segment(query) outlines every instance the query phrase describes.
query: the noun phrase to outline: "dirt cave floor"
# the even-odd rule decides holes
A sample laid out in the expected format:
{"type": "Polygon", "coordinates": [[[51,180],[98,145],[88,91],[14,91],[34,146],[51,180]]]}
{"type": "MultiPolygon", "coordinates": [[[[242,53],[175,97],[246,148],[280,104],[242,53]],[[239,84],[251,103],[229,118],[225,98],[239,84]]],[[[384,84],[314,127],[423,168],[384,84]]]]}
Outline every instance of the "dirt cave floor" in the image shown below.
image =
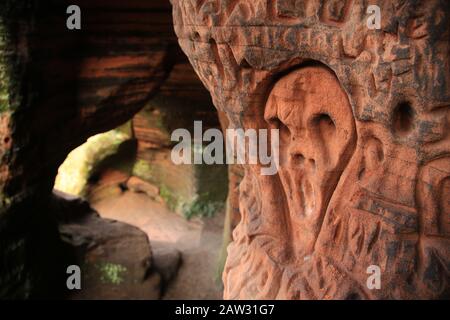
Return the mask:
{"type": "Polygon", "coordinates": [[[127,191],[119,196],[112,198],[108,198],[92,204],[102,217],[121,221],[137,227],[144,231],[148,235],[152,248],[159,247],[169,247],[174,248],[181,252],[181,265],[177,275],[170,283],[164,293],[162,299],[222,299],[223,288],[218,272],[219,258],[222,242],[224,215],[223,211],[216,213],[213,218],[193,219],[189,221],[167,209],[165,205],[155,201],[144,194],[127,191]]]}

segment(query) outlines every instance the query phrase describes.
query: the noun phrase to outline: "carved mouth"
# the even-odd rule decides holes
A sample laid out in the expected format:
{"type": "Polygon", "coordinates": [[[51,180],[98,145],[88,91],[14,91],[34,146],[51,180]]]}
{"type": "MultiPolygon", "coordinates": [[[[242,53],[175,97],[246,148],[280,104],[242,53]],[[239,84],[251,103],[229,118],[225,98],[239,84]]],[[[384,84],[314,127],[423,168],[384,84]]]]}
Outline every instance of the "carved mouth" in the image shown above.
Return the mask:
{"type": "Polygon", "coordinates": [[[304,176],[300,185],[300,191],[301,197],[303,200],[303,214],[307,217],[311,216],[312,215],[314,211],[316,206],[315,199],[315,194],[313,185],[310,182],[308,178],[304,176]]]}
{"type": "Polygon", "coordinates": [[[283,172],[280,172],[280,176],[283,182],[288,197],[289,211],[297,217],[302,218],[308,217],[312,218],[315,216],[315,212],[317,208],[316,204],[317,202],[316,198],[320,195],[316,192],[316,188],[309,175],[303,170],[296,172],[292,172],[292,170],[287,170],[283,172]]]}

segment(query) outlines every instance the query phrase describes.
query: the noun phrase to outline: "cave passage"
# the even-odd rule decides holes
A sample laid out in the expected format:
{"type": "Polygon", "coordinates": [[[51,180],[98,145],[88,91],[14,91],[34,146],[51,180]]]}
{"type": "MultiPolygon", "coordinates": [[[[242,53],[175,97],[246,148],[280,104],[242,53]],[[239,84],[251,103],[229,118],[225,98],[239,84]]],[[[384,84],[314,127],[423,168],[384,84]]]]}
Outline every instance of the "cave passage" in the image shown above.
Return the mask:
{"type": "MultiPolygon", "coordinates": [[[[134,289],[129,293],[132,298],[195,299],[222,299],[221,271],[224,259],[222,247],[228,186],[228,169],[226,165],[186,164],[175,165],[170,156],[174,144],[171,140],[171,132],[178,127],[192,129],[193,121],[200,121],[208,128],[222,128],[217,113],[208,96],[199,94],[197,99],[181,99],[182,89],[172,93],[168,88],[176,82],[179,88],[187,85],[170,76],[159,92],[132,119],[112,130],[92,136],[84,143],[70,152],[65,160],[59,167],[54,186],[54,193],[58,196],[87,202],[102,218],[118,221],[135,227],[144,232],[150,243],[151,265],[146,272],[159,274],[160,280],[154,280],[153,291],[160,291],[152,295],[143,289],[138,292],[134,289]]],[[[92,274],[99,273],[100,282],[92,276],[82,277],[88,289],[68,296],[75,299],[94,298],[126,298],[127,276],[136,261],[132,261],[129,252],[135,245],[146,246],[132,242],[125,233],[123,243],[130,241],[129,246],[104,246],[103,250],[122,250],[111,256],[104,256],[100,259],[88,249],[83,254],[83,261],[91,260],[95,261],[92,274]]],[[[60,228],[64,238],[73,246],[73,237],[84,237],[73,230],[69,232],[72,237],[64,237],[68,230],[65,225],[60,228]]],[[[179,68],[185,68],[192,73],[187,64],[175,66],[172,75],[176,75],[179,68]]],[[[205,90],[199,85],[197,91],[205,90]]],[[[87,228],[95,227],[86,223],[87,228]]]]}

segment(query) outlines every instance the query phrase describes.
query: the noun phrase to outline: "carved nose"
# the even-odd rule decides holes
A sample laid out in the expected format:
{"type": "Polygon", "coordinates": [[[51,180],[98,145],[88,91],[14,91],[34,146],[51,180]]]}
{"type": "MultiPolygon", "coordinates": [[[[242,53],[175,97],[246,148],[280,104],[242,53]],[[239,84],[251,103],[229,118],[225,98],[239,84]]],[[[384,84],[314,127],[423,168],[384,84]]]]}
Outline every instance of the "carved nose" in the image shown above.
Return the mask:
{"type": "Polygon", "coordinates": [[[292,166],[298,166],[307,167],[311,169],[315,169],[314,145],[312,145],[311,141],[307,138],[296,135],[292,137],[291,142],[289,149],[289,161],[292,166]]]}
{"type": "Polygon", "coordinates": [[[294,138],[293,138],[291,142],[291,145],[289,149],[289,156],[290,164],[294,166],[300,166],[304,165],[305,159],[305,154],[302,149],[302,145],[303,141],[298,139],[297,140],[296,142],[294,138]]]}

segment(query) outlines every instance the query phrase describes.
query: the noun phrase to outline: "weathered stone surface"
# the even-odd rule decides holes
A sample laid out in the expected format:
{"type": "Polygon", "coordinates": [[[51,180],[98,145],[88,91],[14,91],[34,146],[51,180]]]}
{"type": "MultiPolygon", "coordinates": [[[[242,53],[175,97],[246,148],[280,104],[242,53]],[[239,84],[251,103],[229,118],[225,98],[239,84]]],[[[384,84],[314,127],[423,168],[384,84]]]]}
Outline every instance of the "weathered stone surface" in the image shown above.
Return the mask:
{"type": "MultiPolygon", "coordinates": [[[[239,186],[244,174],[244,170],[241,164],[228,164],[228,194],[225,209],[225,220],[223,234],[223,241],[219,261],[219,274],[222,274],[227,256],[227,250],[228,246],[232,240],[232,233],[234,229],[238,224],[240,220],[239,203],[239,186]]],[[[221,111],[218,111],[222,131],[225,132],[229,127],[229,121],[225,113],[221,111]]]]}
{"type": "Polygon", "coordinates": [[[216,107],[227,114],[232,128],[277,128],[281,129],[279,173],[274,176],[261,176],[257,165],[245,165],[245,176],[240,186],[240,209],[241,221],[235,230],[224,274],[225,298],[351,299],[410,298],[449,298],[450,240],[449,227],[450,125],[450,11],[447,3],[440,1],[370,1],[381,8],[382,20],[381,30],[367,29],[366,1],[286,0],[227,1],[223,0],[172,0],[175,28],[180,44],[200,78],[211,94],[216,107]],[[369,290],[366,285],[367,267],[378,265],[382,273],[381,290],[369,290]]]}
{"type": "Polygon", "coordinates": [[[116,221],[102,218],[82,200],[57,192],[57,196],[62,198],[55,198],[53,207],[56,211],[64,214],[66,219],[61,219],[59,230],[62,239],[74,256],[74,264],[80,266],[81,272],[81,290],[74,290],[69,292],[69,299],[159,299],[161,292],[161,278],[154,268],[152,262],[152,250],[146,234],[136,227],[116,221]],[[69,216],[71,209],[74,213],[69,216]]]}
{"type": "Polygon", "coordinates": [[[153,247],[153,270],[161,275],[164,285],[163,290],[167,286],[172,279],[176,276],[182,262],[182,257],[180,251],[174,248],[165,245],[161,245],[155,244],[153,247]]]}
{"type": "Polygon", "coordinates": [[[185,164],[179,165],[174,164],[171,158],[172,147],[178,142],[171,141],[171,135],[174,130],[181,128],[189,130],[194,145],[194,121],[202,121],[203,131],[212,128],[220,128],[217,112],[213,105],[210,97],[184,55],[178,57],[173,69],[168,78],[161,87],[159,93],[133,119],[133,130],[138,143],[137,160],[133,174],[159,188],[160,194],[170,209],[189,217],[196,215],[212,215],[223,206],[227,195],[227,167],[222,165],[185,164]]]}

